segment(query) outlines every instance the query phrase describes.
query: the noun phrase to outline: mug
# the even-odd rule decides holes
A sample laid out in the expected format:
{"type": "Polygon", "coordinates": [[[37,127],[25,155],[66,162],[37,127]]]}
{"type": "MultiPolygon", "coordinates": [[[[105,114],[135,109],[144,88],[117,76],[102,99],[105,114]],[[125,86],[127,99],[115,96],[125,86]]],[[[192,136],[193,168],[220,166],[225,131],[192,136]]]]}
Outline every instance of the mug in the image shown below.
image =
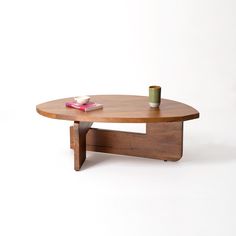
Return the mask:
{"type": "Polygon", "coordinates": [[[160,86],[152,85],[154,86],[149,86],[149,103],[150,107],[154,108],[158,108],[160,106],[161,100],[161,88],[160,86]]]}

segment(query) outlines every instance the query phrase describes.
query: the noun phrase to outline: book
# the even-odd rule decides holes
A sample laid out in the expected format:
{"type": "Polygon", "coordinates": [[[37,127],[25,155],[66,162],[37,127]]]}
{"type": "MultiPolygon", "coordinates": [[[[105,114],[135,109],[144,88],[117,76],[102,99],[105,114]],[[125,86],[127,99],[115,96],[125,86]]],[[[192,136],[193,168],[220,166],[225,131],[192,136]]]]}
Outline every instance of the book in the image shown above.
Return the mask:
{"type": "Polygon", "coordinates": [[[76,102],[66,102],[66,107],[68,107],[76,109],[87,112],[90,111],[99,109],[103,108],[103,105],[98,103],[93,102],[85,103],[87,104],[82,104],[82,105],[76,102]]]}

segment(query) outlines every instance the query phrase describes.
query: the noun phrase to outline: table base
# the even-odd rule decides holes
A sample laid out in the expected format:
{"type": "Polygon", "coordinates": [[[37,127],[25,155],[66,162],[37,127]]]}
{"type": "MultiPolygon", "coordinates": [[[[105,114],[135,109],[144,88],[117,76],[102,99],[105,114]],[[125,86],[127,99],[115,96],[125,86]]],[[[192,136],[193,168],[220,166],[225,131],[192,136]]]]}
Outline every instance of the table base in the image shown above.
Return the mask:
{"type": "Polygon", "coordinates": [[[74,151],[74,169],[79,171],[86,158],[86,150],[91,151],[109,153],[122,155],[135,156],[156,159],[173,161],[177,161],[182,158],[183,150],[183,122],[172,122],[150,123],[146,123],[146,134],[138,133],[91,128],[92,122],[79,122],[75,121],[73,126],[70,127],[70,146],[74,151]]]}

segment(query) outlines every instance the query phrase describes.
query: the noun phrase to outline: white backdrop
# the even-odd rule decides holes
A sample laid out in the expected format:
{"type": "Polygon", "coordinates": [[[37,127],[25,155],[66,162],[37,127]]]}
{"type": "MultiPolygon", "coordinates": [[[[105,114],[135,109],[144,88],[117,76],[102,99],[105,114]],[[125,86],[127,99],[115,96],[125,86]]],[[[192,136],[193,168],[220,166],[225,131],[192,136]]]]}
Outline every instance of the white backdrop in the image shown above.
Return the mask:
{"type": "MultiPolygon", "coordinates": [[[[236,2],[232,0],[182,0],[178,1],[170,0],[121,0],[55,1],[51,0],[31,1],[1,0],[0,5],[0,154],[0,234],[5,236],[12,235],[163,235],[235,235],[236,203],[235,171],[236,167],[235,123],[236,117],[236,2]],[[202,115],[199,120],[185,122],[185,142],[184,157],[180,162],[174,163],[112,155],[88,153],[88,159],[81,172],[73,172],[73,153],[69,150],[68,129],[70,122],[46,119],[36,114],[34,105],[48,100],[83,94],[128,94],[147,95],[147,87],[153,84],[161,85],[163,89],[163,97],[184,102],[198,109],[202,115]]],[[[129,130],[137,130],[143,128],[134,126],[129,130]]]]}

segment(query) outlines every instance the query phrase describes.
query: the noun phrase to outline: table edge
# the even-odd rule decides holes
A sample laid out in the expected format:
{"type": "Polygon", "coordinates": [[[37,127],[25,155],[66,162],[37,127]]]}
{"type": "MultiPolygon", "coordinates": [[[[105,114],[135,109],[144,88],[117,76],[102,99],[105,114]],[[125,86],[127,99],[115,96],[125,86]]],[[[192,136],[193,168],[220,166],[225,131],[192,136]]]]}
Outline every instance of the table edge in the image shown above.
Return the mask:
{"type": "Polygon", "coordinates": [[[77,121],[84,122],[92,122],[111,123],[150,123],[165,122],[169,122],[186,121],[196,119],[200,117],[200,113],[194,108],[190,107],[196,111],[196,113],[184,116],[165,117],[149,118],[123,118],[125,117],[119,118],[120,117],[112,118],[102,118],[96,117],[92,119],[83,119],[83,117],[77,119],[76,120],[74,116],[66,115],[62,115],[58,116],[57,114],[54,114],[43,111],[38,108],[40,104],[36,106],[36,109],[37,113],[48,118],[63,120],[77,121]]]}

